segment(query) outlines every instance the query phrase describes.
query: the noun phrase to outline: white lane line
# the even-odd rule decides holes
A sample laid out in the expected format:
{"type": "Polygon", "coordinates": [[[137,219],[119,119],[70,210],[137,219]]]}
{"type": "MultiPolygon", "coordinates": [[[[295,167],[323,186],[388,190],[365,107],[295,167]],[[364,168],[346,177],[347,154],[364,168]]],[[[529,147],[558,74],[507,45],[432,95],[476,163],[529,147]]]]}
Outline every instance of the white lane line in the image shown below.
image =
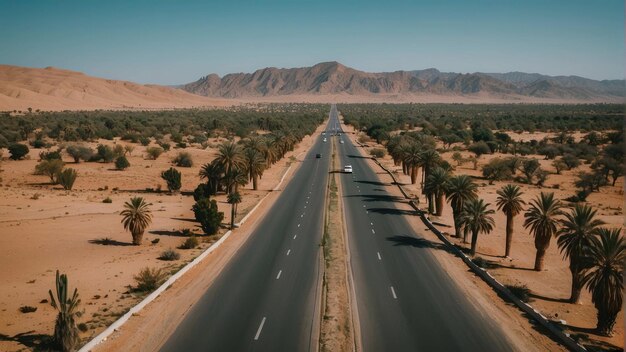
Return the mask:
{"type": "Polygon", "coordinates": [[[256,334],[254,338],[254,340],[258,340],[259,337],[261,333],[263,327],[266,320],[266,317],[263,317],[263,318],[258,329],[256,334]]]}
{"type": "Polygon", "coordinates": [[[303,214],[305,213],[301,214],[301,218],[305,215],[303,214]]]}
{"type": "Polygon", "coordinates": [[[379,260],[382,260],[381,256],[379,252],[377,252],[377,256],[379,260]]]}
{"type": "Polygon", "coordinates": [[[298,226],[299,228],[301,224],[298,224],[298,226]]]}
{"type": "Polygon", "coordinates": [[[391,288],[391,292],[392,294],[394,299],[397,299],[397,297],[394,289],[393,286],[389,287],[391,288]]]}
{"type": "Polygon", "coordinates": [[[286,254],[288,257],[289,255],[291,250],[289,249],[286,254]]]}
{"type": "MultiPolygon", "coordinates": [[[[304,208],[305,210],[307,206],[305,204],[304,208]]],[[[307,203],[308,203],[308,202],[307,201],[307,203]]]]}
{"type": "Polygon", "coordinates": [[[293,237],[293,239],[296,239],[297,235],[296,233],[293,237]]]}
{"type": "Polygon", "coordinates": [[[280,270],[277,275],[276,279],[278,280],[280,278],[282,271],[283,270],[280,270]]]}
{"type": "Polygon", "coordinates": [[[373,229],[371,229],[372,233],[375,234],[375,230],[373,229]]]}
{"type": "Polygon", "coordinates": [[[366,206],[367,205],[363,205],[364,209],[366,206]]]}
{"type": "Polygon", "coordinates": [[[373,226],[373,223],[371,221],[370,225],[373,226]]]}
{"type": "Polygon", "coordinates": [[[368,210],[367,212],[366,210],[366,214],[369,214],[368,210]]]}

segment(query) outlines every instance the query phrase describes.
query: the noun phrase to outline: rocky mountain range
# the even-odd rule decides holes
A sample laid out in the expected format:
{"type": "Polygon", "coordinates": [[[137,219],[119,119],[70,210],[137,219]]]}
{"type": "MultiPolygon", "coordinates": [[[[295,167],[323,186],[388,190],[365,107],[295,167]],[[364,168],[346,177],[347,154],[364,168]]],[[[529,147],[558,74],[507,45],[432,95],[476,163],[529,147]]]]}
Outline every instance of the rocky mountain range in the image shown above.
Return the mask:
{"type": "Polygon", "coordinates": [[[178,87],[188,92],[209,97],[236,98],[324,95],[346,94],[356,96],[395,95],[409,96],[413,95],[446,96],[490,96],[497,99],[528,100],[523,98],[582,101],[600,101],[615,102],[622,101],[626,94],[624,80],[607,80],[599,81],[576,76],[550,76],[533,73],[514,72],[506,73],[464,73],[441,72],[433,68],[423,70],[371,73],[357,70],[343,65],[337,62],[324,62],[311,67],[293,68],[264,68],[251,73],[240,73],[228,74],[222,77],[212,73],[195,81],[178,87]]]}

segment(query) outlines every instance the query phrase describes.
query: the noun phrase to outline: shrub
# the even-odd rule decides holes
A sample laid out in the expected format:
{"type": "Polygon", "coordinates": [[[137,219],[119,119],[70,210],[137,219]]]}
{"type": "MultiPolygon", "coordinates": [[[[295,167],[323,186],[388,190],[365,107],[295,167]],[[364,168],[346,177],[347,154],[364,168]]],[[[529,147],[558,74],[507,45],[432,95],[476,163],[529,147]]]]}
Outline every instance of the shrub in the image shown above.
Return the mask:
{"type": "Polygon", "coordinates": [[[515,296],[519,299],[524,302],[529,302],[530,298],[530,289],[525,285],[506,285],[506,288],[515,296]]]}
{"type": "Polygon", "coordinates": [[[570,154],[565,154],[562,158],[561,160],[566,164],[569,170],[576,168],[581,165],[580,159],[574,155],[570,154]]]}
{"type": "Polygon", "coordinates": [[[43,151],[39,153],[40,160],[53,160],[57,159],[58,160],[62,160],[62,157],[60,151],[53,151],[45,152],[47,151],[43,151]]]}
{"type": "Polygon", "coordinates": [[[10,154],[10,158],[13,160],[20,160],[24,158],[29,152],[29,149],[26,145],[18,143],[13,143],[15,144],[11,144],[8,148],[10,154]]]}
{"type": "Polygon", "coordinates": [[[50,305],[58,311],[53,336],[53,341],[55,344],[56,350],[71,351],[77,346],[80,341],[78,329],[75,322],[75,317],[80,317],[83,313],[79,310],[80,300],[76,287],[71,296],[67,276],[64,274],[61,275],[57,269],[56,276],[56,285],[55,294],[49,289],[50,305]]]}
{"type": "Polygon", "coordinates": [[[41,139],[36,139],[31,142],[30,143],[30,144],[33,148],[38,149],[45,147],[46,143],[41,139]]]}
{"type": "Polygon", "coordinates": [[[494,181],[498,181],[510,179],[512,177],[512,173],[508,162],[500,158],[494,158],[487,163],[483,168],[483,176],[489,179],[491,185],[494,181]]]}
{"type": "Polygon", "coordinates": [[[185,239],[178,248],[181,249],[192,249],[196,248],[199,244],[199,242],[195,236],[192,236],[185,239]]]}
{"type": "Polygon", "coordinates": [[[136,281],[136,290],[142,292],[147,292],[152,291],[159,287],[166,279],[166,275],[161,269],[157,268],[143,268],[138,275],[134,276],[134,280],[136,281]]]}
{"type": "Polygon", "coordinates": [[[75,163],[79,163],[82,158],[83,161],[87,161],[91,159],[94,155],[94,151],[90,148],[85,146],[77,145],[71,145],[66,148],[66,152],[73,158],[75,163]]]}
{"type": "Polygon", "coordinates": [[[148,146],[150,143],[150,139],[144,136],[143,136],[139,138],[139,142],[140,142],[142,146],[148,146]]]}
{"type": "Polygon", "coordinates": [[[65,164],[60,160],[54,159],[52,160],[42,160],[35,168],[35,175],[43,175],[48,176],[53,184],[56,184],[58,181],[57,177],[61,172],[65,164]]]}
{"type": "Polygon", "coordinates": [[[110,146],[99,144],[97,148],[96,160],[101,160],[105,162],[106,163],[112,162],[115,158],[115,154],[113,150],[110,146]]]}
{"type": "Polygon", "coordinates": [[[25,314],[27,313],[31,313],[37,311],[37,307],[27,306],[21,306],[19,309],[20,312],[25,314]]]}
{"type": "Polygon", "coordinates": [[[107,203],[108,204],[112,203],[112,199],[109,197],[105,198],[103,201],[103,203],[107,203]]]}
{"type": "Polygon", "coordinates": [[[190,153],[186,152],[180,152],[174,159],[173,161],[177,166],[182,167],[192,167],[193,165],[193,161],[190,153]]]}
{"type": "Polygon", "coordinates": [[[166,181],[168,189],[171,192],[180,190],[181,186],[181,173],[177,170],[173,168],[171,168],[161,173],[161,177],[166,181]]]}
{"type": "Polygon", "coordinates": [[[176,148],[180,148],[183,149],[187,148],[187,144],[184,142],[180,142],[176,144],[176,148]]]}
{"type": "Polygon", "coordinates": [[[62,185],[65,190],[71,190],[76,179],[78,174],[77,174],[76,170],[75,170],[71,168],[67,168],[59,173],[57,176],[57,182],[61,185],[62,185]]]}
{"type": "Polygon", "coordinates": [[[371,155],[376,158],[383,158],[385,155],[385,150],[381,148],[374,148],[370,150],[370,155],[371,155]]]}
{"type": "Polygon", "coordinates": [[[113,149],[113,154],[115,159],[125,155],[125,151],[124,146],[117,144],[113,149]]]}
{"type": "Polygon", "coordinates": [[[117,158],[115,162],[115,165],[118,170],[123,170],[131,166],[129,162],[125,156],[121,156],[117,158]]]}
{"type": "Polygon", "coordinates": [[[124,155],[132,155],[133,150],[134,152],[135,147],[131,145],[125,145],[124,148],[124,155]]]}
{"type": "Polygon", "coordinates": [[[162,154],[164,150],[162,148],[158,147],[148,147],[146,150],[146,152],[148,156],[149,159],[155,160],[162,154]]]}
{"type": "Polygon", "coordinates": [[[538,160],[534,158],[530,158],[532,159],[524,160],[522,163],[522,170],[521,170],[525,177],[526,183],[531,184],[536,172],[540,169],[540,164],[538,160]]]}
{"type": "Polygon", "coordinates": [[[180,254],[174,250],[170,248],[162,252],[158,259],[166,261],[172,261],[180,259],[180,254]]]}
{"type": "Polygon", "coordinates": [[[468,150],[476,155],[477,158],[484,154],[488,154],[491,153],[491,149],[484,141],[480,141],[473,144],[468,147],[468,150]]]}
{"type": "Polygon", "coordinates": [[[161,141],[162,142],[158,142],[158,145],[165,151],[169,151],[171,147],[171,145],[169,143],[161,141]]]}
{"type": "Polygon", "coordinates": [[[88,331],[88,326],[84,323],[80,323],[77,325],[78,329],[82,332],[84,332],[88,331]]]}
{"type": "Polygon", "coordinates": [[[215,200],[209,200],[208,198],[204,198],[199,200],[194,204],[193,209],[196,220],[200,223],[203,230],[207,235],[212,235],[216,234],[219,229],[221,223],[224,218],[224,213],[218,211],[218,207],[215,200]]]}

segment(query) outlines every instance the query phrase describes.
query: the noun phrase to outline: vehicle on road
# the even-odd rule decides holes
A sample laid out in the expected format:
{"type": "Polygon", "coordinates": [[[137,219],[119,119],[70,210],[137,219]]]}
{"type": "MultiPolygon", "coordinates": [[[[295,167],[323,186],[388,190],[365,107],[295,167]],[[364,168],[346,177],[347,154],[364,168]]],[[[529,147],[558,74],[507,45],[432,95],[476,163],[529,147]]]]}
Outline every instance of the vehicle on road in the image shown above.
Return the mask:
{"type": "Polygon", "coordinates": [[[327,142],[327,139],[325,138],[324,137],[323,142],[327,142]]]}
{"type": "Polygon", "coordinates": [[[339,141],[341,142],[339,143],[344,144],[344,141],[342,140],[339,141]]]}
{"type": "Polygon", "coordinates": [[[316,158],[321,158],[322,156],[322,154],[318,153],[316,154],[316,158]]]}
{"type": "Polygon", "coordinates": [[[350,165],[345,165],[344,168],[344,173],[352,173],[353,171],[352,166],[350,165]]]}

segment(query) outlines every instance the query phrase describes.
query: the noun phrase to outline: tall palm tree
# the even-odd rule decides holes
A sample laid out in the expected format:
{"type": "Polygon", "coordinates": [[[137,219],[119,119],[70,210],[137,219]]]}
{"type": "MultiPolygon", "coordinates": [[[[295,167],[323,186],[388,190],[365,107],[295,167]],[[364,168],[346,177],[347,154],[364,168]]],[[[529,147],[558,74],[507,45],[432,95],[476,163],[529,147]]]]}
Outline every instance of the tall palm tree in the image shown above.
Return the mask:
{"type": "Polygon", "coordinates": [[[626,242],[620,233],[622,229],[616,228],[610,229],[604,228],[598,229],[598,237],[592,238],[588,253],[589,261],[589,268],[584,275],[583,280],[592,294],[592,301],[597,310],[597,329],[600,334],[607,336],[611,336],[617,315],[621,310],[623,301],[623,293],[624,263],[626,260],[626,242]]]}
{"type": "Polygon", "coordinates": [[[240,186],[245,186],[248,182],[248,175],[246,171],[242,169],[238,168],[233,168],[230,172],[226,173],[223,179],[224,184],[226,192],[230,193],[237,192],[240,186]]]}
{"type": "Polygon", "coordinates": [[[496,191],[498,195],[496,203],[499,211],[500,209],[506,216],[506,234],[505,253],[505,257],[509,257],[514,229],[514,217],[518,215],[523,209],[523,207],[526,203],[521,197],[523,194],[519,186],[510,184],[503,186],[500,190],[496,191]]]}
{"type": "Polygon", "coordinates": [[[435,212],[435,216],[441,216],[443,208],[443,202],[444,196],[448,186],[449,181],[451,176],[449,171],[442,168],[436,167],[432,172],[426,179],[424,190],[428,197],[429,209],[433,208],[432,207],[432,198],[434,198],[435,212]]]}
{"type": "Polygon", "coordinates": [[[536,254],[534,270],[539,271],[543,270],[543,262],[546,251],[549,246],[552,236],[556,234],[558,229],[558,217],[564,214],[562,210],[563,205],[560,200],[554,198],[554,193],[546,193],[542,192],[539,196],[531,202],[530,207],[526,212],[524,216],[525,218],[524,227],[530,230],[533,235],[535,240],[536,254]]]}
{"type": "Polygon", "coordinates": [[[244,160],[245,168],[247,171],[249,179],[253,184],[253,189],[256,190],[258,189],[258,178],[262,177],[264,171],[266,166],[265,159],[261,152],[256,149],[250,148],[245,148],[244,151],[244,160]]]}
{"type": "Polygon", "coordinates": [[[241,166],[243,162],[242,153],[241,149],[236,143],[232,142],[225,142],[218,146],[218,154],[215,160],[218,163],[223,167],[225,173],[229,173],[233,169],[241,166]]]}
{"type": "Polygon", "coordinates": [[[227,202],[232,205],[231,206],[231,221],[230,228],[233,229],[234,227],[234,222],[236,215],[237,209],[237,205],[242,202],[242,198],[239,192],[232,192],[234,193],[229,193],[227,197],[227,202]]]}
{"type": "Polygon", "coordinates": [[[421,148],[416,144],[412,144],[405,149],[404,154],[404,159],[403,161],[406,167],[408,172],[410,173],[411,183],[415,184],[417,180],[417,175],[418,171],[421,161],[421,148]]]}
{"type": "Polygon", "coordinates": [[[206,179],[208,187],[213,195],[217,194],[219,187],[221,181],[224,175],[224,170],[221,164],[220,164],[214,160],[213,162],[205,164],[202,166],[199,172],[200,179],[206,179]]]}
{"type": "Polygon", "coordinates": [[[122,220],[125,230],[130,231],[132,236],[134,245],[140,245],[141,243],[144,232],[150,224],[152,220],[152,216],[150,208],[151,203],[146,203],[142,197],[134,197],[124,204],[124,210],[119,214],[123,216],[122,220]]]}
{"type": "Polygon", "coordinates": [[[466,229],[472,233],[471,246],[471,254],[473,257],[476,253],[477,243],[478,237],[480,233],[490,233],[493,229],[495,223],[493,217],[490,215],[496,212],[492,209],[488,209],[489,203],[485,203],[482,199],[474,198],[465,203],[461,217],[461,222],[466,229]]]}
{"type": "MultiPolygon", "coordinates": [[[[446,196],[447,200],[451,205],[453,212],[455,231],[455,237],[461,237],[461,225],[460,218],[465,202],[466,202],[477,197],[477,186],[468,175],[458,175],[450,178],[446,191],[446,196]]],[[[465,232],[463,237],[464,243],[467,243],[467,235],[465,232]]]]}
{"type": "Polygon", "coordinates": [[[431,171],[441,162],[441,157],[437,151],[431,148],[429,148],[420,154],[420,164],[423,170],[422,177],[422,183],[424,183],[426,178],[430,175],[431,171]]]}
{"type": "Polygon", "coordinates": [[[595,218],[596,214],[596,210],[587,205],[580,204],[576,204],[573,210],[565,215],[564,219],[560,221],[561,228],[556,235],[558,236],[557,243],[563,256],[570,261],[569,266],[572,277],[570,303],[579,303],[580,295],[583,285],[583,271],[586,265],[586,253],[591,244],[592,239],[596,234],[600,226],[604,224],[604,221],[595,218]]]}

